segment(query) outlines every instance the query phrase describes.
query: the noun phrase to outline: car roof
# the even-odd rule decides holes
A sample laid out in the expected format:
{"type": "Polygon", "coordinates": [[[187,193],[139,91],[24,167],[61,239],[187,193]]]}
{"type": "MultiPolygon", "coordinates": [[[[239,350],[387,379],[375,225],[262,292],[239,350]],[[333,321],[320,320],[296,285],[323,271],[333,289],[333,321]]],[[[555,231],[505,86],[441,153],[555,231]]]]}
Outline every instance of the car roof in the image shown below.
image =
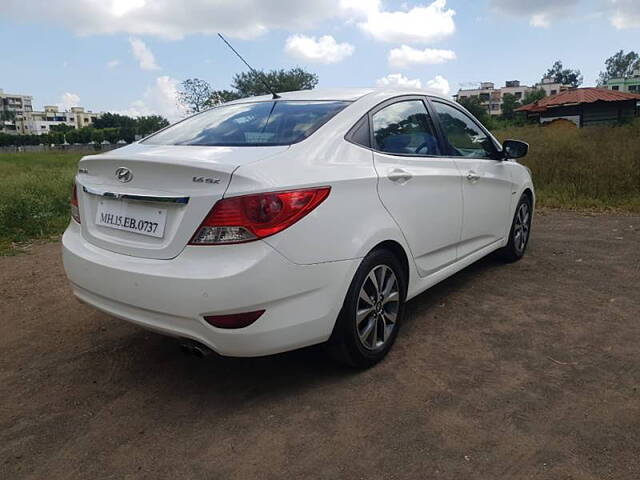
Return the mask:
{"type": "MultiPolygon", "coordinates": [[[[322,89],[303,90],[288,92],[283,92],[278,94],[282,100],[307,101],[355,101],[366,96],[373,95],[380,99],[389,98],[400,95],[428,95],[447,99],[438,91],[427,89],[403,88],[326,88],[322,89]]],[[[243,98],[227,103],[232,104],[274,100],[271,95],[258,96],[243,98]]]]}

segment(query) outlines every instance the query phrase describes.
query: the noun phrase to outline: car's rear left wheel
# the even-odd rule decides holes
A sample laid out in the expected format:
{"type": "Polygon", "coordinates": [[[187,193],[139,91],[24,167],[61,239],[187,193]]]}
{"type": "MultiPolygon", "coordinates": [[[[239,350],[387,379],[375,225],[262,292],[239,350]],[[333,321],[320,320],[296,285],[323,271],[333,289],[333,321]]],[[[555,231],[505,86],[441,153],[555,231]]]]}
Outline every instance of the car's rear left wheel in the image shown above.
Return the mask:
{"type": "Polygon", "coordinates": [[[392,346],[398,333],[399,324],[403,315],[406,292],[405,274],[399,261],[392,253],[386,250],[376,250],[365,258],[358,269],[350,286],[329,344],[332,356],[342,362],[358,368],[368,368],[384,358],[392,346]]]}

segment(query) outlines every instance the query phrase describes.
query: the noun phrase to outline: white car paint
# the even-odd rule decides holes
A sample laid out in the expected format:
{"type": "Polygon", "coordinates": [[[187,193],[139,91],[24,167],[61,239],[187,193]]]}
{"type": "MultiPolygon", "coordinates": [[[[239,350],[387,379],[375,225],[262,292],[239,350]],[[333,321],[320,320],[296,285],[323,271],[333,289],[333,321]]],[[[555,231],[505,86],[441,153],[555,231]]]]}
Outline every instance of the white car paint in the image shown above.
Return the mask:
{"type": "MultiPolygon", "coordinates": [[[[114,316],[169,335],[195,340],[226,356],[260,356],[324,342],[330,337],[349,285],[362,259],[381,242],[393,242],[405,253],[408,265],[408,300],[506,243],[517,201],[525,190],[534,191],[529,171],[517,162],[448,157],[424,159],[380,153],[345,140],[345,135],[363,115],[389,99],[411,96],[439,97],[433,91],[352,89],[294,92],[281,94],[283,100],[348,100],[352,102],[308,138],[291,146],[243,147],[162,146],[139,143],[103,154],[82,158],[76,180],[82,224],[72,221],[63,238],[63,262],[74,293],[82,300],[114,316]],[[247,194],[328,186],[332,188],[326,200],[301,220],[273,236],[243,244],[205,246],[187,245],[200,223],[218,200],[247,194]],[[162,197],[189,197],[188,204],[167,203],[167,227],[162,239],[95,225],[96,208],[103,192],[162,197]],[[239,329],[216,328],[207,323],[203,316],[239,313],[264,309],[265,313],[253,324],[239,329]],[[113,172],[123,166],[135,173],[131,183],[119,183],[113,172]],[[391,181],[389,176],[398,170],[407,171],[413,176],[408,181],[391,181]],[[194,177],[211,178],[215,183],[196,183],[194,177]],[[479,177],[472,181],[466,178],[471,170],[479,177]]],[[[271,97],[257,97],[232,103],[271,101],[271,97]]]]}

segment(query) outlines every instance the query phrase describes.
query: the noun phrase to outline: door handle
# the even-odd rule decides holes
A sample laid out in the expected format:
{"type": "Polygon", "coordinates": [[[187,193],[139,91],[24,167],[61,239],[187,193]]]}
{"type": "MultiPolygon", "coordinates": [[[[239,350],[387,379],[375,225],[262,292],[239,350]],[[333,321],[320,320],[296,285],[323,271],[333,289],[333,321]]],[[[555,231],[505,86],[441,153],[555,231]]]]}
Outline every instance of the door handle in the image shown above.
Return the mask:
{"type": "Polygon", "coordinates": [[[471,182],[475,182],[479,180],[480,179],[480,175],[475,172],[476,171],[470,170],[467,175],[467,179],[471,182]]]}
{"type": "Polygon", "coordinates": [[[412,179],[413,175],[409,172],[403,169],[395,169],[388,173],[388,177],[391,181],[403,184],[407,182],[412,179]]]}

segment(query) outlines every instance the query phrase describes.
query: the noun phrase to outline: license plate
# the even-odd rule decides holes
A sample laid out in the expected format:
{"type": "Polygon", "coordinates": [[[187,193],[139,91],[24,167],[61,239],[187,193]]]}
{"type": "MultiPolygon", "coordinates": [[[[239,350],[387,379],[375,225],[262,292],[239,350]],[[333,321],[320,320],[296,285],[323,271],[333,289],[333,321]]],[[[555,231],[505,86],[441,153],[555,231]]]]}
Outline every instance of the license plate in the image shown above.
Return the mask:
{"type": "Polygon", "coordinates": [[[100,226],[131,232],[143,235],[159,238],[163,238],[166,222],[167,210],[147,205],[136,204],[123,201],[100,200],[97,207],[96,224],[100,226]]]}

